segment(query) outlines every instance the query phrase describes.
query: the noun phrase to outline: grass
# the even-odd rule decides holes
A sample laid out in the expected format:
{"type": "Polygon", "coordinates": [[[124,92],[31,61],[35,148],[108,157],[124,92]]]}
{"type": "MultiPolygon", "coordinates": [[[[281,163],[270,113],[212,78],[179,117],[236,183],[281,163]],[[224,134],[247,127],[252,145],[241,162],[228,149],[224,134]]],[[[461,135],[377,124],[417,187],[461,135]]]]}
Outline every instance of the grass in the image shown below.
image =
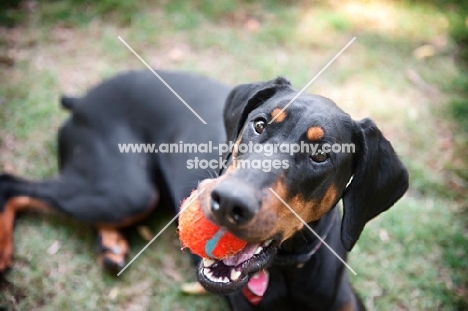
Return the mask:
{"type": "MultiPolygon", "coordinates": [[[[129,5],[119,0],[96,2],[62,0],[39,2],[35,8],[8,11],[15,28],[0,28],[0,56],[6,55],[14,60],[14,65],[0,63],[0,165],[13,168],[16,174],[34,179],[56,174],[55,132],[67,114],[58,109],[59,94],[80,95],[90,86],[119,71],[144,67],[116,37],[121,36],[150,64],[158,68],[185,69],[203,73],[231,84],[271,78],[277,75],[287,76],[299,90],[353,37],[358,38],[341,57],[311,85],[309,91],[330,97],[355,118],[372,117],[390,140],[410,170],[411,190],[396,206],[370,223],[350,256],[350,263],[359,275],[350,277],[370,310],[462,310],[468,308],[468,267],[465,259],[468,241],[466,203],[456,195],[466,190],[453,173],[452,166],[463,172],[465,168],[453,152],[461,138],[453,133],[455,127],[449,116],[449,103],[458,84],[446,83],[461,73],[453,59],[455,48],[448,36],[450,12],[445,13],[430,4],[380,1],[331,1],[325,4],[303,2],[257,1],[134,1],[129,5]],[[416,58],[413,50],[427,43],[435,48],[435,55],[424,58],[416,58]]],[[[0,287],[0,309],[27,310],[83,309],[98,310],[227,310],[225,302],[217,296],[183,296],[178,289],[183,282],[195,279],[188,256],[181,256],[174,226],[167,230],[119,279],[104,274],[96,264],[93,250],[94,234],[91,229],[59,216],[24,215],[18,220],[15,232],[15,265],[0,287]],[[57,240],[61,245],[57,253],[49,255],[46,250],[57,240]]],[[[129,231],[133,256],[146,244],[133,229],[129,231]]],[[[155,234],[170,217],[160,211],[156,216],[163,219],[147,221],[155,234]]]]}
{"type": "Polygon", "coordinates": [[[461,212],[455,204],[436,198],[421,198],[408,195],[390,211],[370,223],[357,247],[351,254],[350,265],[361,265],[361,269],[358,276],[352,276],[355,285],[368,305],[379,310],[394,310],[396,305],[411,310],[431,310],[435,309],[450,310],[460,310],[467,306],[463,296],[458,296],[457,289],[463,288],[466,284],[463,276],[468,273],[468,263],[464,260],[466,252],[466,229],[463,221],[454,221],[453,217],[461,212]],[[366,263],[364,269],[362,262],[366,263]],[[452,225],[447,227],[447,222],[452,225]],[[444,209],[439,208],[444,205],[444,209]]]}

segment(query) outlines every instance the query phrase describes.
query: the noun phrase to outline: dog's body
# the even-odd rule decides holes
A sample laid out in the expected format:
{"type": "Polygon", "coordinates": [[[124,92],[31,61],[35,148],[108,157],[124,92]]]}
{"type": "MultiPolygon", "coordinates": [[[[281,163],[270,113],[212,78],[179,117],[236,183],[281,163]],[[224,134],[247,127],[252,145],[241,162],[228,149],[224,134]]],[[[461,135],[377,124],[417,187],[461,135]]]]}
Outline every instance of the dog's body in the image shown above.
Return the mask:
{"type": "Polygon", "coordinates": [[[363,308],[351,289],[343,265],[283,204],[289,204],[325,241],[343,259],[359,237],[366,222],[391,206],[406,191],[408,179],[406,171],[389,144],[370,120],[354,122],[330,101],[318,96],[302,95],[286,110],[280,111],[295,94],[288,81],[281,78],[263,83],[241,85],[233,89],[203,77],[182,73],[160,72],[161,77],[208,123],[204,125],[178,98],[148,71],[127,73],[107,81],[93,89],[83,99],[63,98],[62,104],[73,112],[59,132],[59,154],[60,176],[53,180],[30,182],[5,174],[0,176],[0,271],[9,267],[12,259],[12,227],[15,213],[28,208],[60,211],[97,228],[101,243],[100,260],[107,269],[117,271],[123,267],[129,246],[118,230],[136,223],[148,215],[160,200],[171,202],[175,210],[193,188],[206,189],[199,197],[204,213],[211,221],[223,226],[262,252],[254,254],[246,249],[241,252],[248,259],[231,258],[231,265],[218,261],[203,260],[198,267],[198,279],[209,290],[228,295],[233,310],[358,310],[363,308]],[[356,143],[356,154],[275,154],[272,159],[287,161],[288,167],[274,167],[270,171],[239,168],[235,165],[241,160],[272,160],[262,155],[235,150],[222,155],[228,166],[219,178],[207,179],[215,170],[187,168],[188,161],[195,159],[221,162],[216,148],[212,152],[172,153],[121,153],[118,144],[132,143],[167,144],[191,143],[218,146],[228,140],[239,144],[251,142],[258,144],[313,142],[321,145],[325,142],[356,143]],[[262,270],[266,272],[265,294],[252,298],[252,293],[245,293],[250,277],[256,278],[262,270]],[[345,212],[342,229],[336,204],[343,196],[345,212]],[[218,282],[215,276],[226,277],[227,282],[218,282]]]}

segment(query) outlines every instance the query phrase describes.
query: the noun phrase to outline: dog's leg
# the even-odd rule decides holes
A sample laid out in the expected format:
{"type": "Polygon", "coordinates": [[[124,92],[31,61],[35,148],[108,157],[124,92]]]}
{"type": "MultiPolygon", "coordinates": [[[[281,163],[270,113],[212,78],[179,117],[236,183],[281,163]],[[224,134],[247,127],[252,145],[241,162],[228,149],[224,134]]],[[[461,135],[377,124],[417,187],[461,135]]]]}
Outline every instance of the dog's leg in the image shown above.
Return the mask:
{"type": "Polygon", "coordinates": [[[52,209],[47,199],[41,198],[41,196],[36,196],[34,197],[30,195],[38,192],[38,188],[47,187],[51,184],[47,182],[35,184],[28,186],[12,176],[4,174],[5,175],[0,175],[0,273],[12,265],[13,251],[13,229],[15,217],[17,213],[27,210],[47,211],[51,211],[52,209]]]}
{"type": "Polygon", "coordinates": [[[129,252],[129,246],[127,241],[120,231],[117,229],[106,228],[102,227],[98,227],[97,230],[98,234],[96,243],[96,247],[98,254],[98,261],[101,266],[105,269],[110,272],[117,273],[125,266],[127,257],[129,252]]]}
{"type": "Polygon", "coordinates": [[[95,225],[97,232],[96,250],[98,254],[98,262],[104,269],[112,273],[117,273],[126,265],[126,261],[129,254],[130,248],[127,240],[120,231],[120,229],[133,225],[144,219],[153,211],[157,204],[158,195],[156,198],[152,201],[147,209],[142,212],[123,219],[119,222],[110,224],[100,223],[95,225]]]}
{"type": "Polygon", "coordinates": [[[28,209],[42,211],[50,211],[51,209],[47,204],[39,200],[25,196],[20,196],[18,197],[14,197],[9,199],[4,206],[2,212],[0,212],[0,271],[2,271],[9,267],[12,263],[13,251],[13,226],[16,213],[24,211],[28,209]]]}
{"type": "Polygon", "coordinates": [[[118,249],[112,246],[119,246],[122,251],[117,255],[110,256],[107,250],[99,253],[107,256],[104,267],[113,270],[113,266],[119,267],[124,262],[125,257],[128,253],[128,245],[124,238],[117,230],[134,224],[146,217],[153,209],[159,197],[159,192],[155,190],[153,186],[148,183],[135,180],[129,180],[128,184],[137,187],[114,188],[107,192],[97,191],[100,185],[91,185],[77,181],[77,179],[70,176],[37,182],[28,181],[4,173],[0,177],[0,273],[12,265],[13,253],[13,227],[16,214],[28,210],[51,211],[58,211],[82,222],[98,228],[102,240],[107,242],[102,245],[107,249],[118,249]]]}
{"type": "Polygon", "coordinates": [[[3,211],[0,212],[0,271],[2,271],[9,267],[12,263],[13,251],[13,226],[16,213],[28,209],[44,211],[49,211],[50,207],[42,201],[25,196],[21,196],[10,198],[3,207],[3,211]]]}

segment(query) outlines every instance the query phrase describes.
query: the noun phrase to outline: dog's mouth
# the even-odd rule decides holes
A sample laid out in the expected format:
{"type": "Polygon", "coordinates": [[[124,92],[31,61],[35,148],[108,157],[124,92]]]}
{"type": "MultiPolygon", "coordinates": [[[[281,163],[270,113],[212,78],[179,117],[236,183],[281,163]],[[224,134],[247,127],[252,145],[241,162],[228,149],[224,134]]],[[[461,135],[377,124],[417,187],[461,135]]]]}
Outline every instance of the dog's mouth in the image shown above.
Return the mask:
{"type": "Polygon", "coordinates": [[[270,264],[273,260],[277,252],[280,243],[279,239],[270,239],[260,243],[249,243],[238,253],[229,257],[220,260],[209,258],[203,258],[199,265],[197,274],[199,282],[209,291],[221,294],[228,294],[241,288],[248,283],[250,276],[261,270],[270,264]]]}

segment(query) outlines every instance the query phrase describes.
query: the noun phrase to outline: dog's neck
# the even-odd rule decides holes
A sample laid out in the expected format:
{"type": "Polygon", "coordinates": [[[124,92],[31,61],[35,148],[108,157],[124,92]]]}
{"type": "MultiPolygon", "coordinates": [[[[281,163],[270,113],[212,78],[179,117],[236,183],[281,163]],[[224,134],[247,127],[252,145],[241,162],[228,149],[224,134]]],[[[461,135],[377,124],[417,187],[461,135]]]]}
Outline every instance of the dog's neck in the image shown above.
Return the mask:
{"type": "MultiPolygon", "coordinates": [[[[303,264],[310,259],[316,251],[320,248],[322,244],[321,240],[314,235],[306,226],[304,228],[282,243],[275,260],[273,264],[282,266],[289,265],[299,265],[303,264]]],[[[338,213],[336,206],[320,219],[316,221],[307,224],[324,240],[326,240],[327,236],[331,229],[335,221],[336,216],[338,213]]]]}

